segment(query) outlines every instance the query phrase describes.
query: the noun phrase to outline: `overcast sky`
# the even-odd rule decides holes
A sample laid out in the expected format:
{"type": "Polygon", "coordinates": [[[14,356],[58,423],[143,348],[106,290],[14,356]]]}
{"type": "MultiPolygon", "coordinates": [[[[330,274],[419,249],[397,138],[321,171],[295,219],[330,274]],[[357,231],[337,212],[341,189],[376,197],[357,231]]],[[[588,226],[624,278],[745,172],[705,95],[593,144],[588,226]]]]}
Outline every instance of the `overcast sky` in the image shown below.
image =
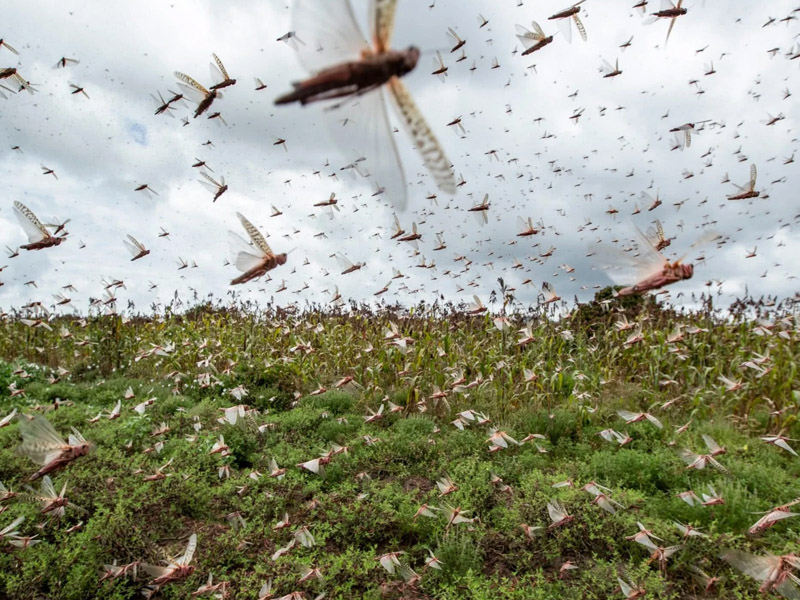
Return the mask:
{"type": "MultiPolygon", "coordinates": [[[[292,47],[276,39],[290,30],[316,50],[313,23],[293,22],[291,2],[190,0],[126,2],[50,1],[36,3],[5,0],[0,37],[20,52],[18,57],[0,46],[0,67],[14,67],[40,91],[0,97],[0,172],[4,191],[0,212],[0,242],[14,249],[28,241],[11,208],[18,199],[46,222],[69,218],[69,239],[60,246],[0,260],[0,304],[5,310],[36,299],[50,305],[62,286],[73,284],[72,305],[85,310],[89,298],[103,295],[102,279],[124,279],[119,308],[130,298],[141,311],[178,293],[224,296],[239,272],[229,263],[228,229],[245,236],[235,213],[240,211],[264,232],[275,252],[294,250],[286,264],[237,290],[247,299],[326,303],[337,284],[342,296],[368,300],[391,279],[393,266],[407,277],[394,280],[383,299],[408,303],[443,295],[454,302],[487,299],[499,276],[516,288],[519,301],[535,303],[542,282],[549,281],[561,297],[590,299],[596,287],[610,284],[598,255],[587,257],[598,242],[629,248],[637,226],[644,230],[657,218],[673,241],[668,256],[682,255],[705,228],[719,231],[726,243],[689,251],[688,261],[704,254],[693,279],[671,287],[672,301],[683,302],[710,287],[725,303],[745,293],[791,296],[799,289],[795,257],[800,251],[800,175],[797,132],[800,60],[788,58],[800,50],[797,2],[694,2],[678,20],[665,47],[668,19],[650,24],[631,8],[633,0],[589,0],[580,7],[589,42],[574,34],[570,45],[549,16],[567,7],[559,0],[473,0],[399,1],[392,47],[418,46],[423,53],[415,70],[402,78],[464,184],[451,197],[437,189],[396,115],[390,111],[395,137],[408,183],[408,208],[396,214],[407,231],[415,221],[422,236],[418,256],[409,244],[390,240],[396,199],[373,195],[374,179],[339,170],[349,162],[339,149],[382,126],[362,111],[338,114],[319,105],[274,106],[274,99],[308,75],[292,47]],[[178,90],[173,72],[181,70],[209,87],[211,53],[217,53],[236,82],[208,112],[220,111],[228,126],[192,114],[194,106],[177,106],[174,118],[156,114],[150,95],[178,90]],[[555,42],[524,58],[514,25],[530,27],[535,19],[555,42]],[[200,183],[195,158],[203,160],[231,187],[217,202],[200,183]],[[672,150],[672,127],[707,119],[687,150],[672,150]],[[735,186],[748,180],[751,164],[757,164],[759,199],[727,201],[735,186]],[[153,251],[133,264],[122,241],[130,233],[153,251]],[[546,229],[536,237],[518,238],[518,216],[544,222],[546,229]],[[467,210],[489,193],[488,225],[482,225],[467,210]],[[465,39],[465,61],[449,51],[448,26],[465,39]],[[332,255],[338,252],[367,266],[346,276],[332,255]],[[313,205],[335,193],[341,210],[332,217],[313,205]],[[431,74],[437,49],[449,67],[445,83],[431,74]],[[597,68],[618,59],[622,75],[605,79],[597,68]],[[640,195],[644,190],[664,202],[651,212],[640,195]],[[53,69],[60,57],[79,59],[80,64],[53,69]],[[461,116],[465,135],[446,124],[461,116]],[[70,82],[84,88],[89,97],[71,93],[70,82]],[[149,183],[157,197],[133,190],[149,183]],[[440,232],[448,248],[434,252],[440,232]],[[198,266],[178,271],[179,258],[198,266]],[[269,87],[257,92],[255,76],[269,87]],[[272,219],[272,204],[284,213],[272,219]],[[479,29],[479,13],[490,22],[479,29]],[[59,176],[43,175],[42,164],[59,176]],[[584,108],[578,123],[569,117],[584,108]]],[[[367,30],[367,3],[354,0],[353,11],[363,32],[367,30]]],[[[320,57],[342,58],[333,48],[323,48],[320,57]]]]}

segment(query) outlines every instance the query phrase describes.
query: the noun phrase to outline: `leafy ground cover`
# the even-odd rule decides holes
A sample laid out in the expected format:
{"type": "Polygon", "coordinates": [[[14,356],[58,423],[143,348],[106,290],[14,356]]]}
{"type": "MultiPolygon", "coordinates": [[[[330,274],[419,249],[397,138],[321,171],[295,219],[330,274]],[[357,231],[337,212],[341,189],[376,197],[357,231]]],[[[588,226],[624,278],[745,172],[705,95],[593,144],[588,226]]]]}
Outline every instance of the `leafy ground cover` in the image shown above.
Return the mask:
{"type": "Polygon", "coordinates": [[[595,301],[560,319],[531,314],[469,316],[433,307],[412,312],[312,311],[302,314],[202,307],[180,314],[168,311],[157,318],[106,316],[55,319],[37,328],[10,316],[0,326],[0,414],[42,415],[65,440],[74,426],[94,447],[89,454],[50,474],[56,493],[66,486],[63,518],[41,513],[40,482],[26,482],[39,467],[20,449],[20,415],[0,429],[0,483],[17,495],[0,502],[0,531],[23,516],[15,531],[0,535],[0,596],[10,598],[136,598],[144,591],[166,598],[187,598],[214,577],[208,594],[233,598],[509,598],[623,598],[641,588],[647,598],[758,598],[760,583],[720,557],[731,549],[766,557],[798,552],[800,519],[783,518],[756,536],[747,532],[763,514],[800,496],[800,458],[760,438],[782,434],[798,451],[798,321],[786,307],[750,306],[751,314],[677,313],[638,300],[623,306],[595,301]],[[193,533],[197,541],[190,575],[157,587],[143,565],[182,555],[193,533]],[[689,468],[694,457],[711,456],[721,467],[689,468]],[[138,567],[101,582],[112,563],[138,567]],[[693,490],[699,500],[691,504],[678,494],[693,490]],[[720,580],[708,588],[697,570],[720,580]],[[675,524],[689,525],[704,535],[688,535],[675,524]],[[651,533],[633,540],[641,525],[651,533]]]}

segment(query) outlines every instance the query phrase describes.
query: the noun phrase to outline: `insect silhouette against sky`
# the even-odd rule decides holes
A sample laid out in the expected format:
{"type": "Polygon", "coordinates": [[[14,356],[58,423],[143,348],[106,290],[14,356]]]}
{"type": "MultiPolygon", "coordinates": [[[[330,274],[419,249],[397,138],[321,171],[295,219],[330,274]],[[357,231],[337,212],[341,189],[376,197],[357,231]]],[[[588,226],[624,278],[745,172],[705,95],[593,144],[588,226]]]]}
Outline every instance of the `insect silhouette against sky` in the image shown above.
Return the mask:
{"type": "Polygon", "coordinates": [[[390,46],[397,4],[396,0],[371,0],[369,17],[374,46],[367,45],[357,23],[349,0],[332,0],[322,3],[306,0],[293,3],[292,24],[302,31],[309,45],[297,46],[298,56],[304,67],[315,74],[311,78],[295,83],[293,91],[276,99],[276,105],[297,102],[304,103],[337,98],[344,99],[335,114],[337,129],[334,139],[349,160],[367,157],[357,168],[361,174],[369,177],[384,189],[384,195],[401,211],[407,202],[407,182],[389,121],[385,98],[390,98],[438,188],[446,193],[455,194],[454,173],[443,149],[400,78],[415,68],[420,54],[419,49],[412,46],[404,50],[391,50],[390,46]],[[349,110],[358,115],[345,133],[341,132],[340,122],[349,110]]]}
{"type": "Polygon", "coordinates": [[[31,250],[38,250],[58,245],[65,241],[66,237],[57,237],[52,235],[36,216],[33,212],[20,202],[14,201],[14,212],[28,237],[29,243],[21,246],[22,249],[31,250]]]}

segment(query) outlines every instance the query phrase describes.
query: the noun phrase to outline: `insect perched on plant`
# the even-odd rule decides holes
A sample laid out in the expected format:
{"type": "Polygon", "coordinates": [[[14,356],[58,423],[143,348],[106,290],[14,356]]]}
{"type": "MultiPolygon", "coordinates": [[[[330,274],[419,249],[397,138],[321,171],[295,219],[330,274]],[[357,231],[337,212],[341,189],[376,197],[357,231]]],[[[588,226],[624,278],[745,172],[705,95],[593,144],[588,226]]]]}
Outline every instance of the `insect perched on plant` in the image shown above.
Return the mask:
{"type": "Polygon", "coordinates": [[[19,419],[19,428],[23,441],[19,448],[20,453],[25,455],[38,464],[42,465],[41,469],[32,475],[29,479],[34,480],[58,469],[68,464],[79,457],[89,454],[92,445],[73,427],[67,443],[64,441],[46,418],[40,415],[35,415],[32,419],[23,415],[19,419]]]}
{"type": "Polygon", "coordinates": [[[18,201],[14,201],[14,212],[28,237],[29,243],[21,246],[22,249],[31,250],[38,250],[60,245],[67,237],[59,237],[53,236],[30,209],[18,201]]]}
{"type": "Polygon", "coordinates": [[[245,283],[262,276],[269,271],[286,262],[287,258],[287,253],[275,254],[260,231],[241,214],[237,212],[237,216],[251,239],[252,245],[247,243],[238,235],[233,232],[229,232],[230,243],[235,256],[234,265],[244,274],[231,281],[231,285],[235,285],[245,283]]]}
{"type": "Polygon", "coordinates": [[[292,22],[314,44],[297,47],[298,56],[304,67],[315,74],[308,79],[294,83],[294,90],[277,98],[275,104],[306,103],[341,98],[349,99],[335,107],[335,139],[350,160],[367,156],[366,160],[357,167],[360,174],[370,176],[398,208],[404,209],[407,199],[407,182],[389,121],[384,96],[387,89],[404,126],[439,188],[449,194],[455,193],[455,181],[450,161],[400,78],[416,67],[421,52],[414,45],[404,50],[390,50],[390,45],[397,4],[396,0],[371,0],[369,16],[374,46],[366,46],[349,0],[328,0],[323,3],[310,0],[297,0],[293,5],[292,22]],[[355,110],[348,132],[341,134],[342,111],[355,110]]]}

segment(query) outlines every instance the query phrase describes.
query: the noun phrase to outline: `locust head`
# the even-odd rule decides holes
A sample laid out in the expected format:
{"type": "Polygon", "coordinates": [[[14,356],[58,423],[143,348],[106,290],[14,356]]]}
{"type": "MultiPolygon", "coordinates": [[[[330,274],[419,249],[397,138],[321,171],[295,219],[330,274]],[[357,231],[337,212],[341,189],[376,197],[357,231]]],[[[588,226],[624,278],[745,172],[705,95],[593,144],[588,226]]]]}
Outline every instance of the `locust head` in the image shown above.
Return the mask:
{"type": "Polygon", "coordinates": [[[420,51],[417,47],[411,46],[404,52],[404,59],[402,67],[403,69],[403,74],[410,72],[415,68],[420,56],[420,51]]]}

